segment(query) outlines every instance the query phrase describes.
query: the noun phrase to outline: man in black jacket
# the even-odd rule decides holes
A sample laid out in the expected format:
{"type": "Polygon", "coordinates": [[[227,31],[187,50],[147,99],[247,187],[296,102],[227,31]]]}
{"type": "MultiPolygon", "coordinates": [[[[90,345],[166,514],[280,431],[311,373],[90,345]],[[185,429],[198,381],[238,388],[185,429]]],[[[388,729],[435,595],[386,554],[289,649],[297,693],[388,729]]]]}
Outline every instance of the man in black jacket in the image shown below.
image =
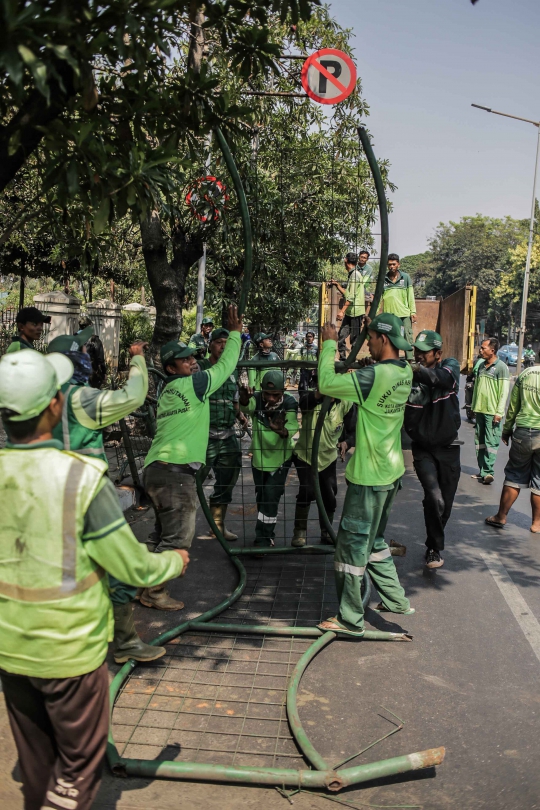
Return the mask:
{"type": "Polygon", "coordinates": [[[413,386],[405,410],[404,428],[412,440],[413,461],[417,475],[424,490],[423,506],[427,537],[426,566],[431,569],[443,566],[441,552],[444,548],[445,527],[450,515],[460,475],[460,447],[456,440],[461,419],[458,398],[460,366],[455,358],[442,359],[442,337],[432,330],[422,330],[414,343],[413,386]]]}

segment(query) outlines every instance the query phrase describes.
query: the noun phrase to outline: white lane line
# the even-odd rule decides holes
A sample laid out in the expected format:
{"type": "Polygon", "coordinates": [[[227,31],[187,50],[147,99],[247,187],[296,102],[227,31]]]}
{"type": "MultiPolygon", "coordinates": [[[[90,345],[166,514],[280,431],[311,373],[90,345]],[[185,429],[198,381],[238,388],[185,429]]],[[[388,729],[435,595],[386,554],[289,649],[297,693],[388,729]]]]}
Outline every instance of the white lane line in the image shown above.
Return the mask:
{"type": "Polygon", "coordinates": [[[529,643],[536,657],[540,662],[540,624],[537,620],[504,566],[495,552],[487,551],[480,551],[481,555],[484,560],[500,591],[529,643]]]}

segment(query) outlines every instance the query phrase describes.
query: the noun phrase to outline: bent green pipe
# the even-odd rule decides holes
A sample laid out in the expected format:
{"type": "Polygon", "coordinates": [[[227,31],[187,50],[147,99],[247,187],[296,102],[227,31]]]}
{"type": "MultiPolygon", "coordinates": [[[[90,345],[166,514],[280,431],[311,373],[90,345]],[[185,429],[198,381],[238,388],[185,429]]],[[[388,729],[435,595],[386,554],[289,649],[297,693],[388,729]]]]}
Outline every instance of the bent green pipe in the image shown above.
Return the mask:
{"type": "Polygon", "coordinates": [[[243,228],[244,244],[244,268],[242,286],[238,309],[240,315],[244,314],[246,307],[251,284],[252,267],[253,257],[253,243],[251,223],[247,201],[242,182],[237,168],[228,144],[220,128],[216,126],[215,131],[217,139],[229,172],[233,181],[239,204],[243,228]]]}
{"type": "Polygon", "coordinates": [[[346,787],[389,776],[435,766],[442,763],[445,753],[445,748],[436,748],[336,771],[330,770],[319,771],[270,768],[254,768],[246,766],[228,766],[186,762],[156,761],[118,758],[112,767],[115,774],[119,776],[138,776],[148,778],[170,778],[182,780],[264,785],[299,788],[325,788],[332,792],[336,792],[346,787]]]}

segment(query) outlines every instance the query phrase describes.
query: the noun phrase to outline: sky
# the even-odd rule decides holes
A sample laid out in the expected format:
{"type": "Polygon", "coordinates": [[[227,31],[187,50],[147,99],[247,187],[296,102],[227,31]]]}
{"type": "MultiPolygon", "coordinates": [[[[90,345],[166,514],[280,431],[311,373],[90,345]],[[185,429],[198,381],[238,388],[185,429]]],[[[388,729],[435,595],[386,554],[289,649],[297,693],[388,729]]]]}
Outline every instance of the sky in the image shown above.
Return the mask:
{"type": "Polygon", "coordinates": [[[497,116],[471,107],[475,103],[534,120],[540,120],[540,0],[480,0],[473,6],[469,0],[330,0],[332,14],[342,26],[353,28],[356,65],[370,113],[366,121],[377,157],[390,160],[390,178],[399,188],[391,195],[393,210],[390,216],[390,250],[403,256],[425,251],[437,225],[479,213],[493,217],[530,217],[537,130],[533,125],[497,116]]]}

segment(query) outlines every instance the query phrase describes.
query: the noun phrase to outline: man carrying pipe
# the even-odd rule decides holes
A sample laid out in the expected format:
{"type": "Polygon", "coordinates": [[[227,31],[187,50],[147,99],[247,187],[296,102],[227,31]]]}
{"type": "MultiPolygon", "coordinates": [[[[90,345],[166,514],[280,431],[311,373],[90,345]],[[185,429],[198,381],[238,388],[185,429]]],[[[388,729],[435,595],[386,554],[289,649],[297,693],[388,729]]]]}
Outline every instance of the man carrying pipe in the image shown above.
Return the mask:
{"type": "Polygon", "coordinates": [[[405,470],[401,448],[401,434],[405,405],[411,391],[412,373],[409,363],[399,359],[399,350],[412,351],[412,346],[404,339],[404,328],[399,318],[392,314],[381,314],[368,323],[368,347],[375,364],[357,370],[350,374],[336,374],[334,364],[338,335],[334,324],[326,324],[322,330],[323,345],[318,370],[320,392],[326,395],[357,403],[356,449],[346,469],[347,489],[340,525],[337,536],[334,563],[336,587],[340,607],[337,615],[318,625],[320,629],[355,638],[362,638],[364,634],[364,611],[361,595],[362,578],[367,569],[382,599],[376,610],[407,615],[414,613],[399,581],[390,549],[383,538],[393,501],[405,470]]]}
{"type": "Polygon", "coordinates": [[[99,787],[109,725],[109,679],[105,658],[113,619],[105,572],[135,586],[153,586],[182,574],[190,559],[186,551],[153,556],[137,541],[123,515],[112,483],[107,476],[107,465],[102,460],[66,450],[52,436],[62,417],[64,396],[59,388],[73,377],[74,367],[65,355],[24,351],[4,356],[0,362],[0,412],[9,440],[0,454],[0,677],[13,736],[17,747],[26,810],[66,808],[89,810],[99,787]]]}
{"type": "Polygon", "coordinates": [[[295,399],[285,392],[285,379],[282,372],[274,369],[265,372],[262,381],[262,391],[252,392],[244,387],[240,388],[240,407],[243,412],[252,415],[253,433],[251,446],[253,479],[255,484],[257,508],[258,512],[254,545],[270,547],[274,545],[274,539],[279,503],[284,492],[287,476],[292,463],[293,438],[298,430],[298,405],[295,399]]]}
{"type": "MultiPolygon", "coordinates": [[[[226,540],[233,541],[238,539],[237,535],[227,530],[224,524],[228,505],[231,503],[233,490],[237,482],[242,462],[241,447],[235,431],[235,422],[239,414],[238,373],[235,369],[221,386],[210,395],[210,426],[208,446],[206,456],[205,478],[211,468],[215,476],[214,490],[210,498],[210,508],[214,521],[226,540]]],[[[211,334],[209,342],[209,359],[199,361],[199,367],[204,370],[215,366],[224,352],[230,333],[226,328],[216,328],[211,334]]],[[[213,533],[204,537],[214,537],[213,533]]],[[[246,418],[240,413],[241,419],[246,418]]]]}
{"type": "MultiPolygon", "coordinates": [[[[158,553],[171,549],[189,549],[194,537],[198,502],[195,477],[196,471],[206,463],[210,424],[210,396],[221,387],[235,370],[240,351],[242,323],[235,306],[231,305],[228,312],[229,335],[223,353],[217,362],[206,370],[199,371],[195,357],[196,349],[176,341],[170,341],[161,348],[161,363],[168,378],[160,396],[157,409],[157,431],[145,461],[144,486],[153,504],[156,517],[156,529],[146,541],[151,551],[158,553]]],[[[140,597],[141,604],[147,607],[165,610],[181,610],[185,604],[171,597],[163,585],[144,590],[140,597]]]]}
{"type": "Polygon", "coordinates": [[[412,451],[414,467],[424,491],[423,507],[426,530],[426,550],[425,565],[431,569],[441,567],[444,562],[441,556],[445,540],[445,526],[450,516],[460,476],[460,445],[456,442],[461,421],[458,395],[459,391],[460,365],[454,357],[442,359],[443,342],[440,334],[431,330],[422,330],[414,343],[413,387],[405,409],[404,427],[412,442],[412,451]]]}
{"type": "MultiPolygon", "coordinates": [[[[143,351],[148,344],[142,341],[135,341],[129,350],[131,360],[128,380],[122,388],[116,390],[91,388],[89,379],[93,372],[91,360],[85,345],[95,332],[92,323],[75,335],[60,335],[52,340],[47,349],[47,353],[60,353],[70,359],[73,365],[73,377],[62,386],[63,401],[62,418],[53,431],[54,439],[60,443],[64,450],[70,450],[86,456],[102,460],[108,465],[103,440],[104,429],[127,416],[143,404],[148,391],[148,374],[143,351]]],[[[121,664],[132,658],[140,662],[152,661],[165,655],[166,648],[147,644],[140,638],[135,628],[133,613],[133,605],[138,589],[109,575],[110,596],[113,605],[114,623],[113,654],[116,663],[121,664]]]]}
{"type": "MultiPolygon", "coordinates": [[[[356,408],[353,402],[333,398],[331,407],[324,420],[318,454],[318,475],[323,503],[330,523],[332,524],[337,503],[337,459],[344,461],[346,452],[354,445],[354,438],[356,415],[356,408]]],[[[317,386],[316,374],[311,382],[315,387],[300,392],[299,404],[302,415],[302,422],[298,439],[294,449],[293,461],[296,467],[300,485],[296,501],[292,546],[299,547],[306,545],[310,505],[315,499],[313,472],[311,468],[313,436],[323,401],[323,397],[317,386]]],[[[321,543],[332,543],[331,538],[322,517],[319,516],[321,543]]]]}

